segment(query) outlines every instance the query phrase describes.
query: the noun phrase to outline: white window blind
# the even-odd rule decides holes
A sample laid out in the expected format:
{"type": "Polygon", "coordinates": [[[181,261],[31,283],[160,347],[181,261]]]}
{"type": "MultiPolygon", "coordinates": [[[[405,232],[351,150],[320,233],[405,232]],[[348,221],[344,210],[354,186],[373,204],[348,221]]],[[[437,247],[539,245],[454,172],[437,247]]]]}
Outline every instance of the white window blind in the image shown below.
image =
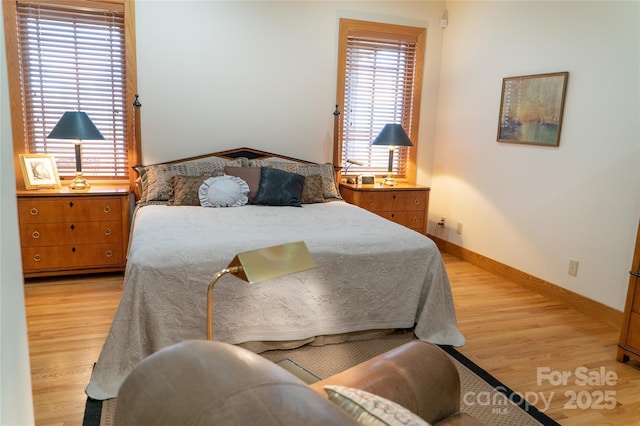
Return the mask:
{"type": "Polygon", "coordinates": [[[85,176],[96,176],[104,179],[128,177],[128,151],[126,130],[125,97],[125,83],[124,17],[123,12],[40,3],[18,2],[18,37],[24,110],[25,133],[29,152],[54,154],[60,176],[73,176],[75,172],[75,159],[74,146],[71,141],[45,139],[65,111],[85,111],[104,136],[104,141],[82,141],[82,168],[85,176]]]}
{"type": "MultiPolygon", "coordinates": [[[[364,165],[358,167],[358,173],[386,174],[388,167],[389,148],[370,145],[386,123],[401,123],[407,134],[411,134],[414,85],[416,66],[416,43],[403,40],[384,39],[370,35],[349,35],[347,41],[344,100],[344,121],[342,139],[342,164],[348,159],[363,161],[364,165]]],[[[408,151],[412,147],[396,147],[393,168],[394,176],[405,178],[408,158],[408,151]]]]}

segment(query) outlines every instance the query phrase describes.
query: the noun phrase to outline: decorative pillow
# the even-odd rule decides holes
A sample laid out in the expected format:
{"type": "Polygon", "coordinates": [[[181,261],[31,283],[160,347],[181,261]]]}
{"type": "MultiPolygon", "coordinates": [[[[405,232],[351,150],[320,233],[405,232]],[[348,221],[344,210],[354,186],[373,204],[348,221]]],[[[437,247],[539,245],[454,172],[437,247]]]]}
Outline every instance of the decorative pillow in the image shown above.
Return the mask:
{"type": "Polygon", "coordinates": [[[266,159],[268,160],[250,160],[249,162],[250,166],[269,166],[286,171],[300,174],[306,176],[317,174],[321,175],[323,180],[323,195],[325,199],[342,199],[339,193],[335,178],[335,171],[333,165],[330,163],[321,164],[311,163],[304,163],[289,161],[290,162],[272,160],[266,159]]]}
{"type": "Polygon", "coordinates": [[[398,404],[389,400],[362,390],[338,386],[324,386],[324,390],[327,392],[329,400],[336,404],[355,419],[360,425],[375,426],[397,426],[395,425],[429,426],[429,423],[425,421],[410,411],[398,404]]]}
{"type": "Polygon", "coordinates": [[[297,172],[305,176],[316,174],[321,174],[323,182],[324,197],[330,199],[341,199],[341,198],[335,178],[335,170],[333,164],[329,163],[323,164],[299,164],[297,172]]]}
{"type": "Polygon", "coordinates": [[[302,194],[301,199],[302,204],[317,203],[322,203],[326,201],[323,194],[323,180],[321,175],[310,175],[305,177],[304,181],[302,194]]]}
{"type": "Polygon", "coordinates": [[[223,175],[224,176],[211,177],[205,180],[200,187],[198,192],[199,196],[200,204],[205,207],[235,207],[247,204],[248,200],[249,187],[247,183],[240,178],[235,176],[223,175]]]}
{"type": "Polygon", "coordinates": [[[141,193],[139,203],[151,201],[168,201],[172,195],[173,186],[171,185],[170,178],[175,175],[198,176],[206,173],[212,176],[222,175],[224,172],[224,166],[240,166],[243,161],[239,159],[233,160],[229,160],[217,158],[206,159],[202,159],[176,163],[151,165],[145,166],[134,166],[140,175],[141,193]]]}
{"type": "Polygon", "coordinates": [[[258,191],[254,200],[254,204],[277,206],[292,206],[301,207],[301,196],[305,177],[296,173],[292,173],[269,167],[261,167],[261,178],[258,191]]]}
{"type": "Polygon", "coordinates": [[[239,167],[225,166],[224,170],[225,174],[238,177],[244,180],[249,186],[248,201],[249,204],[253,204],[256,195],[259,188],[261,177],[261,172],[260,167],[239,167]]]}
{"type": "Polygon", "coordinates": [[[209,174],[204,174],[199,176],[188,176],[180,175],[172,176],[170,180],[173,187],[172,196],[167,203],[169,205],[184,205],[199,206],[201,205],[199,197],[199,188],[207,178],[212,176],[209,174]]]}

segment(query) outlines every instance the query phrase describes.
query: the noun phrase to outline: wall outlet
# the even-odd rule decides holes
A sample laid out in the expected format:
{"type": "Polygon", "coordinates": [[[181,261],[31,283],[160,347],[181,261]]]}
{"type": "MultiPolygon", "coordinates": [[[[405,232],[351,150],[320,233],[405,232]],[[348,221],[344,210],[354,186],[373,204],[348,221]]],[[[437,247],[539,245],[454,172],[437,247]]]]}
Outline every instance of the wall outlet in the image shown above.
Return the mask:
{"type": "Polygon", "coordinates": [[[577,276],[578,264],[580,263],[576,260],[574,260],[570,259],[569,262],[568,270],[568,274],[572,276],[577,276]]]}
{"type": "Polygon", "coordinates": [[[437,224],[438,227],[440,227],[444,228],[445,224],[445,218],[443,217],[442,216],[440,220],[437,224]]]}
{"type": "Polygon", "coordinates": [[[462,234],[463,225],[462,223],[458,223],[457,226],[457,234],[462,234]]]}

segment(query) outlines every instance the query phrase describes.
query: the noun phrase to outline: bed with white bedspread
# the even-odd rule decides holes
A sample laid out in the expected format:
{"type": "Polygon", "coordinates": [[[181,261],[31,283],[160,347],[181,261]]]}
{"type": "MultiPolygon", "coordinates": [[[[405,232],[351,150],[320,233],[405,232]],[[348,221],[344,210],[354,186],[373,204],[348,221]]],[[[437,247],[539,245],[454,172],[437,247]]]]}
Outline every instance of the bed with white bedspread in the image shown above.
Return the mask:
{"type": "Polygon", "coordinates": [[[412,328],[418,338],[438,344],[464,345],[464,338],[458,330],[451,289],[441,256],[433,241],[421,234],[342,201],[336,200],[332,202],[305,204],[301,207],[251,205],[223,208],[206,208],[198,206],[148,205],[138,208],[135,213],[122,297],[109,333],[86,390],[91,399],[106,399],[115,397],[121,383],[132,368],[145,357],[164,347],[187,339],[207,339],[206,293],[209,282],[216,272],[227,266],[236,253],[301,240],[305,242],[318,266],[313,269],[252,285],[231,276],[223,277],[214,288],[214,339],[236,344],[245,344],[257,351],[269,349],[269,342],[294,342],[302,344],[321,336],[385,329],[412,328]]]}

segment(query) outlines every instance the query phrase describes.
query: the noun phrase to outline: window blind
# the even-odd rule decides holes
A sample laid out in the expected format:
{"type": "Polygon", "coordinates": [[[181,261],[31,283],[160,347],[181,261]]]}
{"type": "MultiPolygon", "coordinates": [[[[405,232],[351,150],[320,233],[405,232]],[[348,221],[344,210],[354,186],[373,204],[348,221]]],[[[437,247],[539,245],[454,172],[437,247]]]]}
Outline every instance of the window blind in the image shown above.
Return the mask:
{"type": "MultiPolygon", "coordinates": [[[[344,108],[344,121],[342,139],[342,164],[348,159],[363,161],[364,165],[358,167],[358,173],[386,174],[388,170],[388,148],[371,146],[373,140],[387,123],[401,123],[407,134],[411,133],[414,85],[414,78],[416,70],[416,43],[403,40],[390,40],[370,35],[351,35],[347,37],[344,108]]],[[[395,177],[406,177],[409,147],[395,147],[393,170],[395,177]]]]}
{"type": "Polygon", "coordinates": [[[125,83],[124,13],[117,11],[39,3],[17,2],[18,37],[24,110],[24,120],[27,148],[30,153],[54,154],[60,176],[73,176],[75,172],[75,155],[73,142],[63,140],[50,140],[46,138],[64,112],[77,110],[86,112],[104,136],[104,141],[82,141],[82,168],[85,176],[98,176],[106,179],[128,177],[128,155],[125,101],[125,83]]]}

